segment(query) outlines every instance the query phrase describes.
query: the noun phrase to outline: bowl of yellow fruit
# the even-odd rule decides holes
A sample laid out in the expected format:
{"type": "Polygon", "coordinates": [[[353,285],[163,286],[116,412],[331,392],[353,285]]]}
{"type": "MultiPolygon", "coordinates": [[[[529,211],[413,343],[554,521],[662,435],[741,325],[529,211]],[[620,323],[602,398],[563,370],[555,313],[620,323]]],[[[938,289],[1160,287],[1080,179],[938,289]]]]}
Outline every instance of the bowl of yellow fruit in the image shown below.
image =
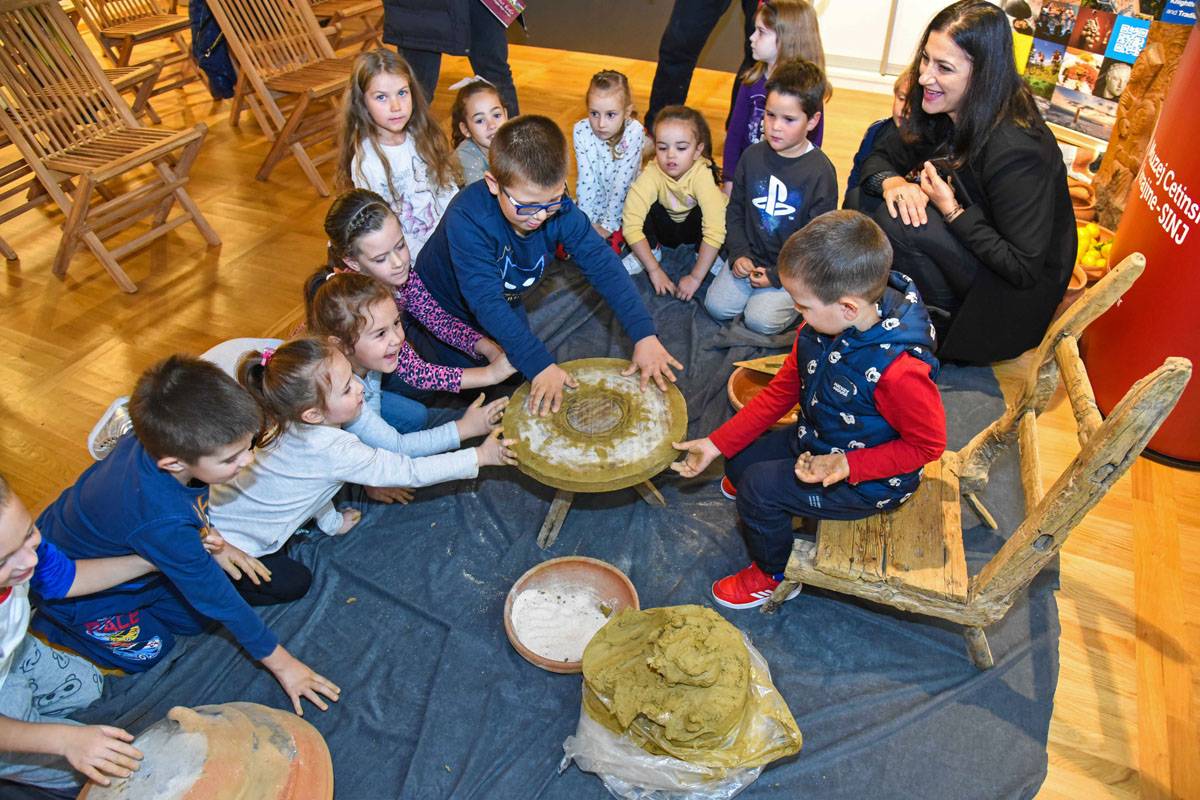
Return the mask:
{"type": "Polygon", "coordinates": [[[1107,273],[1109,266],[1109,257],[1114,235],[1112,231],[1094,222],[1077,225],[1078,243],[1076,266],[1083,269],[1089,282],[1097,280],[1107,273]]]}

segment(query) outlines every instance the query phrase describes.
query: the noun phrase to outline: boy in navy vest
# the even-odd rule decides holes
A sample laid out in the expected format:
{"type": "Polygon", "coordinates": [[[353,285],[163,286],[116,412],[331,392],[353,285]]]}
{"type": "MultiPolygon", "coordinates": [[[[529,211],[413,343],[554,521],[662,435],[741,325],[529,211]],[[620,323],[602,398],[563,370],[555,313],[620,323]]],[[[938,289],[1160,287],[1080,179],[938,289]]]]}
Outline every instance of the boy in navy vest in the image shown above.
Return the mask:
{"type": "Polygon", "coordinates": [[[699,474],[720,454],[728,459],[721,490],[736,501],[751,565],[714,583],[711,591],[716,602],[731,608],[751,608],[763,604],[779,584],[793,545],[792,518],[850,520],[898,507],[917,489],[923,465],[939,458],[945,448],[945,415],[935,380],[938,367],[931,324],[914,284],[903,274],[889,272],[893,253],[886,235],[869,217],[855,211],[833,211],[818,217],[788,239],[780,254],[777,272],[804,320],[788,359],[768,387],[710,436],[673,445],[688,456],[671,466],[685,478],[699,474]],[[764,433],[797,403],[801,406],[797,426],[764,433]]]}

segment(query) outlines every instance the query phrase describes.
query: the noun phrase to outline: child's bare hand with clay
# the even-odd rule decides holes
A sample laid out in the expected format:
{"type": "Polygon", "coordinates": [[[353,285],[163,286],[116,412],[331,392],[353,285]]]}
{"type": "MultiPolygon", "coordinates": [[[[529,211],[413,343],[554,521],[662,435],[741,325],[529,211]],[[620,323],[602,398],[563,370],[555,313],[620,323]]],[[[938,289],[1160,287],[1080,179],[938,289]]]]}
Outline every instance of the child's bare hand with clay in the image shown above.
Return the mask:
{"type": "Polygon", "coordinates": [[[456,424],[458,430],[460,441],[466,441],[475,437],[488,434],[496,428],[499,424],[508,401],[508,397],[502,397],[484,405],[484,394],[480,393],[456,424]]]}
{"type": "Polygon", "coordinates": [[[685,441],[681,443],[672,443],[672,447],[680,451],[685,451],[688,455],[681,461],[677,461],[670,464],[670,468],[686,478],[695,477],[704,471],[721,453],[709,437],[685,441]]]}
{"type": "Polygon", "coordinates": [[[385,504],[399,503],[403,505],[407,504],[415,497],[415,489],[404,487],[363,487],[368,499],[385,504]]]}
{"type": "Polygon", "coordinates": [[[515,465],[517,462],[516,453],[509,448],[516,443],[516,439],[501,439],[502,431],[496,428],[483,443],[476,448],[478,467],[498,465],[515,465]]]}
{"type": "Polygon", "coordinates": [[[767,270],[761,267],[755,267],[749,275],[749,283],[754,288],[767,288],[771,286],[771,282],[767,270]]]}
{"type": "Polygon", "coordinates": [[[335,535],[342,535],[347,533],[361,520],[362,514],[358,509],[348,508],[341,510],[342,522],[335,535]]]}
{"type": "Polygon", "coordinates": [[[133,735],[120,728],[104,725],[53,725],[45,725],[47,729],[53,728],[59,751],[76,770],[98,785],[109,786],[111,782],[107,775],[123,778],[127,777],[139,768],[143,754],[130,743],[134,740],[133,735]]]}
{"type": "Polygon", "coordinates": [[[844,453],[832,453],[825,455],[814,455],[807,451],[798,457],[794,471],[797,479],[803,482],[812,484],[819,483],[824,486],[828,486],[848,478],[850,474],[850,468],[844,453]]]}
{"type": "Polygon", "coordinates": [[[561,406],[564,387],[573,389],[578,387],[578,382],[571,375],[556,364],[551,364],[544,369],[532,380],[527,408],[530,413],[544,417],[551,413],[556,413],[561,406]]]}

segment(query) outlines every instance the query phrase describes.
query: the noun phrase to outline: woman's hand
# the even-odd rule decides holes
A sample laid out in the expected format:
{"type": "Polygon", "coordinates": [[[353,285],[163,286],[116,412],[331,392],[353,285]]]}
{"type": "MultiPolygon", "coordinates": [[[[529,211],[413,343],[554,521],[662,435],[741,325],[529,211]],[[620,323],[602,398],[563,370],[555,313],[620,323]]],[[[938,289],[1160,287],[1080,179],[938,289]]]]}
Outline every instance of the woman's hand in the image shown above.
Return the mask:
{"type": "Polygon", "coordinates": [[[931,162],[926,161],[920,175],[920,189],[934,205],[943,216],[947,216],[959,206],[953,187],[945,181],[931,162]]]}
{"type": "Polygon", "coordinates": [[[926,207],[929,201],[929,197],[920,186],[910,183],[902,177],[895,176],[885,180],[882,185],[884,202],[892,218],[899,216],[904,224],[916,227],[927,223],[926,207]]]}

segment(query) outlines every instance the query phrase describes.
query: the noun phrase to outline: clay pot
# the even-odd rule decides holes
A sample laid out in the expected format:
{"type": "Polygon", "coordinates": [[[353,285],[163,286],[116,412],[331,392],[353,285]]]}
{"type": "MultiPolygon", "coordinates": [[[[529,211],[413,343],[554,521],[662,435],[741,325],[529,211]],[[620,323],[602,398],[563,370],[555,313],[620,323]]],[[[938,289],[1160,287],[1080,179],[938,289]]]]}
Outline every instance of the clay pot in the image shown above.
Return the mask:
{"type": "Polygon", "coordinates": [[[145,754],[140,769],[125,779],[114,779],[108,788],[88,783],[78,796],[79,800],[292,800],[331,800],[333,796],[333,775],[330,755],[324,739],[314,727],[294,714],[251,703],[236,702],[195,708],[177,707],[137,737],[133,744],[145,754]]]}
{"type": "MultiPolygon", "coordinates": [[[[739,411],[770,383],[773,376],[756,370],[751,370],[744,367],[738,367],[730,376],[727,386],[727,394],[733,408],[739,411]]],[[[777,428],[785,427],[796,423],[799,408],[797,404],[772,427],[777,428]]]]}
{"type": "Polygon", "coordinates": [[[1072,275],[1067,288],[1068,292],[1081,290],[1087,285],[1088,279],[1088,274],[1082,265],[1076,264],[1073,270],[1072,275]]]}

